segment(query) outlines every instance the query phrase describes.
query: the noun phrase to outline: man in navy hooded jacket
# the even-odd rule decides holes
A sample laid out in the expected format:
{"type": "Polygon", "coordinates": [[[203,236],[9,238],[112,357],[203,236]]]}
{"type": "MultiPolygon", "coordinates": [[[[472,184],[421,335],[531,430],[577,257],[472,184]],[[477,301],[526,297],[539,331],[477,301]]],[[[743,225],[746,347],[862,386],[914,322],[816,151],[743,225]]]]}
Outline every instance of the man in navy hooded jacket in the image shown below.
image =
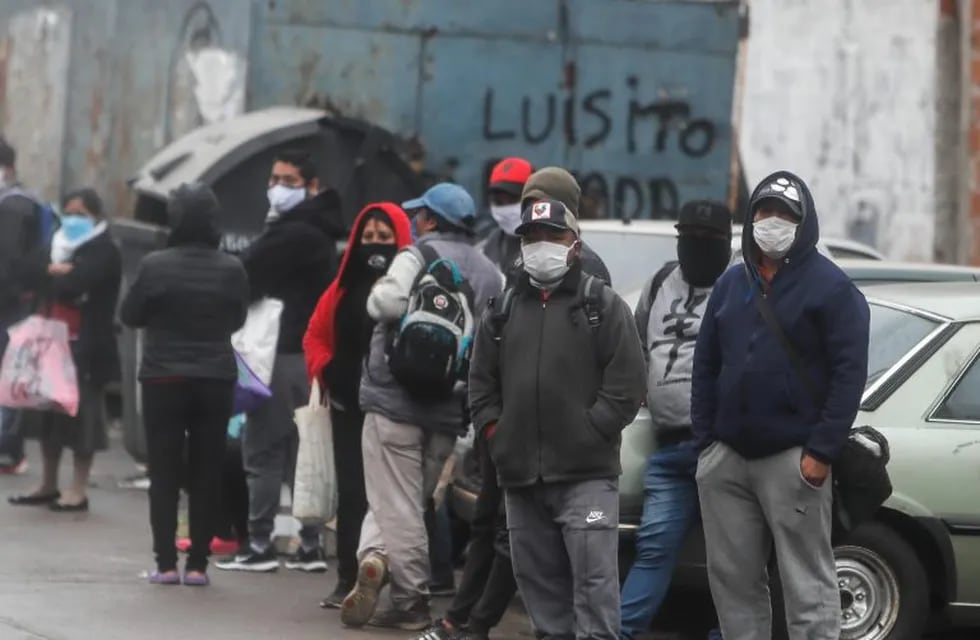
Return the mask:
{"type": "Polygon", "coordinates": [[[732,267],[717,281],[706,310],[696,346],[692,390],[692,426],[702,447],[697,473],[706,540],[709,580],[725,640],[759,640],[771,637],[771,616],[766,565],[774,549],[782,583],[790,640],[835,640],[839,638],[841,610],[831,543],[832,467],[852,427],[866,382],[870,312],[865,298],[834,263],[817,252],[818,222],[812,196],[803,181],[789,172],[778,172],[764,179],[753,193],[742,241],[745,264],[732,267]],[[797,367],[761,311],[766,304],[802,364],[797,367]]]}

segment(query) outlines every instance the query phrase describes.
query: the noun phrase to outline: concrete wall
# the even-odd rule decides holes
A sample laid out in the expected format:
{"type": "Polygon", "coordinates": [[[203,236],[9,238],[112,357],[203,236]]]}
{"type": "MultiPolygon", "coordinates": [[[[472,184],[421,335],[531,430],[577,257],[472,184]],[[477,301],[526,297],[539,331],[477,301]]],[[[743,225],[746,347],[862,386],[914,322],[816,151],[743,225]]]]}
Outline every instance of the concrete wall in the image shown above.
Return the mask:
{"type": "Polygon", "coordinates": [[[942,93],[937,82],[937,36],[940,14],[935,0],[752,0],[740,140],[746,177],[751,188],[772,169],[792,169],[807,181],[814,193],[824,235],[846,236],[869,243],[894,259],[932,260],[937,203],[936,112],[942,93]]]}

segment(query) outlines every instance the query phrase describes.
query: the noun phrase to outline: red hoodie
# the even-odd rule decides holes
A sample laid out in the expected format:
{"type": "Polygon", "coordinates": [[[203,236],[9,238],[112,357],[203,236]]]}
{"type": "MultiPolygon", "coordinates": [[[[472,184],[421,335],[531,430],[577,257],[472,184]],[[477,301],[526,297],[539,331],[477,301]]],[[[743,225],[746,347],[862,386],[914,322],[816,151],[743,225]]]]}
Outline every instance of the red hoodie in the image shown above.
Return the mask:
{"type": "Polygon", "coordinates": [[[353,225],[346,250],[337,275],[322,295],[310,320],[303,339],[303,345],[306,361],[308,376],[311,381],[330,363],[334,355],[336,310],[345,293],[345,289],[341,288],[340,282],[353,249],[360,244],[364,217],[368,212],[379,209],[385,212],[390,220],[395,233],[396,243],[400,250],[412,243],[410,219],[398,205],[388,202],[369,204],[359,213],[353,225]]]}

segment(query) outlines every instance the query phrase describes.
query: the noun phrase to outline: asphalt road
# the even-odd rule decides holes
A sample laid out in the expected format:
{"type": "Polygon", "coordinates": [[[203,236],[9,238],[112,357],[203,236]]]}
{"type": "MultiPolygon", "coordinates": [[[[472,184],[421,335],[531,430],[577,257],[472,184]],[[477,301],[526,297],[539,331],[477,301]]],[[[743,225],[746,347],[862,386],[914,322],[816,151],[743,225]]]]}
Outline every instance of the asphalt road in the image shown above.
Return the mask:
{"type": "MultiPolygon", "coordinates": [[[[144,576],[152,566],[146,493],[142,491],[118,488],[118,482],[136,471],[129,458],[116,443],[114,450],[97,458],[90,497],[92,508],[88,515],[58,515],[39,508],[7,506],[5,496],[27,490],[37,482],[38,470],[34,444],[31,448],[31,468],[25,476],[0,478],[0,640],[168,640],[199,637],[216,640],[275,637],[292,640],[409,638],[406,632],[355,631],[341,627],[337,612],[320,610],[316,602],[334,588],[335,573],[313,576],[280,570],[276,575],[249,575],[211,570],[213,585],[207,589],[150,586],[144,576]]],[[[519,605],[515,605],[493,637],[524,640],[532,637],[519,605]]],[[[650,637],[666,640],[685,636],[659,632],[650,637]]],[[[681,602],[680,609],[697,610],[698,604],[681,602]]],[[[980,637],[976,631],[956,637],[964,639],[980,637]]],[[[65,461],[65,478],[70,471],[70,459],[65,461]]],[[[446,607],[447,601],[436,601],[436,607],[446,607]]]]}

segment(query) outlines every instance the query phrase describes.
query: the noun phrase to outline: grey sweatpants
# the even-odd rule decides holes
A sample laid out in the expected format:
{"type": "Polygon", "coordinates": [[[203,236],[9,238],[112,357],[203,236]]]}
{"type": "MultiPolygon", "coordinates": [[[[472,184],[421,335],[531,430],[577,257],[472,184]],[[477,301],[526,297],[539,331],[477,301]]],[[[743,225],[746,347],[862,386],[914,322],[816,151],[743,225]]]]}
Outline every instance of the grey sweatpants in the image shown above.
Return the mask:
{"type": "Polygon", "coordinates": [[[393,608],[407,611],[420,602],[428,600],[431,572],[428,540],[424,517],[426,506],[436,487],[443,468],[455,445],[455,437],[427,431],[419,427],[392,421],[377,413],[369,412],[365,415],[362,439],[365,485],[369,507],[362,526],[358,556],[359,561],[372,552],[386,556],[391,577],[390,594],[393,608]]]}
{"type": "MultiPolygon", "coordinates": [[[[248,414],[242,436],[243,466],[246,472],[249,495],[249,535],[252,545],[260,549],[268,546],[271,542],[276,516],[279,511],[282,485],[285,480],[292,488],[298,447],[298,432],[293,418],[294,410],[309,403],[309,390],[304,356],[300,354],[279,354],[276,359],[270,386],[272,397],[258,409],[248,414]]],[[[300,532],[304,549],[319,546],[319,538],[323,524],[307,523],[300,532]]]]}
{"type": "Polygon", "coordinates": [[[767,563],[774,547],[784,595],[789,640],[839,640],[841,611],[831,539],[832,477],[817,489],[802,478],[800,467],[802,449],[797,447],[766,458],[748,460],[722,443],[715,443],[700,455],[697,474],[705,536],[710,587],[725,640],[768,640],[771,636],[772,613],[768,584],[767,563]]]}
{"type": "Polygon", "coordinates": [[[505,496],[512,560],[516,581],[537,638],[550,640],[591,639],[618,640],[620,632],[620,591],[618,575],[618,535],[619,513],[618,478],[555,484],[539,484],[526,488],[506,490],[505,496]]]}

